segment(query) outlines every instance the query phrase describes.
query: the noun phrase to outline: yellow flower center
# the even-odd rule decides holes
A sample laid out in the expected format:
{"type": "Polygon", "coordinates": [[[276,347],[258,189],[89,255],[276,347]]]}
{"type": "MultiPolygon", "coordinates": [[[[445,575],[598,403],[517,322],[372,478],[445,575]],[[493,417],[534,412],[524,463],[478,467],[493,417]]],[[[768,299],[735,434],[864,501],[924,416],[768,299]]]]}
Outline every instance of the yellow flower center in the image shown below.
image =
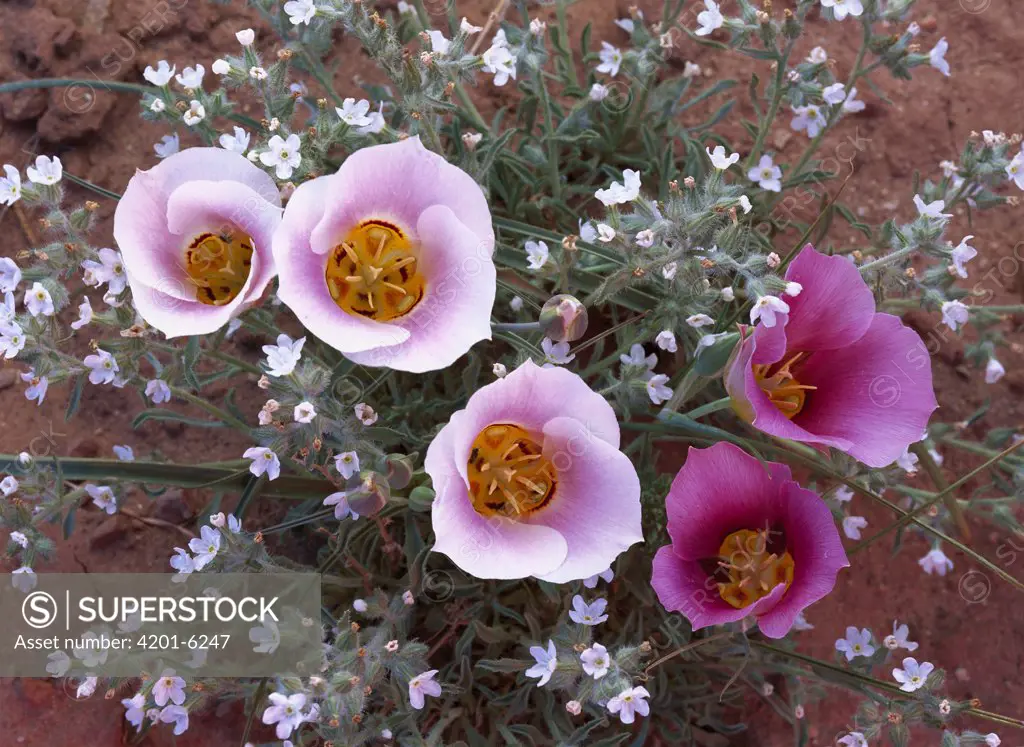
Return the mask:
{"type": "Polygon", "coordinates": [[[419,260],[412,240],[397,226],[381,220],[367,220],[356,227],[341,244],[333,248],[326,267],[325,278],[332,297],[337,305],[347,313],[367,317],[376,321],[387,322],[408,314],[423,297],[425,284],[423,276],[419,272],[419,260]]]}
{"type": "Polygon", "coordinates": [[[787,418],[791,419],[801,412],[805,405],[808,391],[816,390],[814,386],[801,384],[792,371],[793,367],[805,353],[798,353],[783,364],[764,364],[752,366],[755,378],[759,386],[767,395],[776,408],[787,418]]]}
{"type": "Polygon", "coordinates": [[[722,599],[735,608],[742,609],[765,597],[780,583],[785,583],[787,590],[793,580],[795,567],[794,560],[788,551],[783,551],[781,555],[768,552],[770,530],[748,530],[744,529],[729,534],[723,541],[719,549],[719,575],[726,574],[729,581],[718,583],[719,593],[722,599]]]}
{"type": "Polygon", "coordinates": [[[197,300],[204,304],[218,306],[228,304],[238,296],[250,274],[254,249],[252,238],[242,232],[228,230],[217,234],[208,232],[201,233],[192,239],[185,252],[185,269],[191,282],[195,285],[197,300]]]}
{"type": "Polygon", "coordinates": [[[556,488],[557,472],[552,462],[543,456],[541,446],[521,425],[499,423],[490,425],[481,431],[473,442],[468,463],[469,491],[475,511],[484,516],[500,516],[519,518],[541,510],[552,500],[556,488]]]}

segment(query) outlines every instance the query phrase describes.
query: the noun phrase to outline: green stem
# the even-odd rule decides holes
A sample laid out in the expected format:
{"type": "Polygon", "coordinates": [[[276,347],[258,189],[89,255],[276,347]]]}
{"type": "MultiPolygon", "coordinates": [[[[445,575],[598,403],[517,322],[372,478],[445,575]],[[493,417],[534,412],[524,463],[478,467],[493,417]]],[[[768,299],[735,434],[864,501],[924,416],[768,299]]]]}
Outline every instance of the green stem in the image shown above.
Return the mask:
{"type": "Polygon", "coordinates": [[[721,399],[711,402],[696,408],[689,412],[681,414],[685,417],[695,420],[706,415],[731,408],[732,397],[726,397],[721,399]]]}
{"type": "Polygon", "coordinates": [[[119,200],[121,195],[115,192],[106,189],[84,179],[76,176],[64,170],[63,176],[70,181],[90,190],[106,198],[110,199],[119,200]]]}
{"type": "Polygon", "coordinates": [[[566,50],[565,59],[566,71],[569,81],[570,86],[574,88],[578,87],[579,83],[574,58],[572,41],[569,36],[569,33],[566,10],[566,0],[556,0],[556,15],[559,31],[560,40],[566,50]]]}
{"type": "Polygon", "coordinates": [[[864,540],[850,550],[848,554],[853,554],[865,548],[890,532],[901,528],[926,511],[941,500],[951,498],[955,501],[954,492],[979,474],[1000,462],[1014,451],[1024,445],[1024,440],[1011,446],[987,460],[984,464],[973,470],[939,492],[929,497],[927,501],[876,534],[864,540]]]}
{"type": "Polygon", "coordinates": [[[493,331],[516,332],[541,332],[541,326],[539,322],[500,323],[492,322],[491,327],[493,331]]]}
{"type": "Polygon", "coordinates": [[[332,82],[328,78],[326,70],[320,61],[315,58],[304,46],[299,46],[303,60],[309,68],[311,73],[321,86],[329,95],[336,105],[343,105],[343,99],[334,91],[332,82]]]}
{"type": "Polygon", "coordinates": [[[788,43],[782,56],[781,60],[777,61],[777,67],[774,84],[773,97],[765,117],[762,122],[748,158],[746,170],[750,169],[757,163],[767,135],[773,124],[782,100],[785,89],[785,78],[788,62],[795,40],[788,43]]]}
{"type": "MultiPolygon", "coordinates": [[[[816,152],[822,142],[842,113],[842,107],[840,106],[830,113],[829,118],[826,124],[808,146],[795,167],[790,170],[790,180],[798,178],[804,168],[816,152]]],[[[868,48],[871,36],[871,22],[865,18],[862,22],[863,30],[862,43],[852,70],[850,77],[845,86],[845,90],[849,92],[857,81],[866,71],[861,69],[862,64],[868,48]]]]}
{"type": "MultiPolygon", "coordinates": [[[[56,471],[58,463],[62,479],[72,481],[90,481],[117,480],[187,488],[198,488],[214,484],[225,491],[240,492],[248,485],[251,475],[246,471],[204,463],[187,465],[143,461],[125,462],[110,459],[39,457],[34,460],[39,466],[56,471]]],[[[333,484],[325,479],[313,477],[283,476],[266,484],[261,491],[263,496],[299,500],[322,498],[335,490],[333,484]]],[[[0,454],[0,472],[19,474],[22,470],[16,454],[0,454]]]]}
{"type": "MultiPolygon", "coordinates": [[[[902,691],[897,685],[887,682],[793,651],[789,651],[762,641],[751,639],[748,645],[774,654],[806,663],[812,667],[840,675],[860,682],[867,686],[884,691],[894,696],[907,699],[916,700],[913,694],[902,691]]],[[[1020,728],[1024,727],[1024,721],[994,713],[974,708],[968,708],[964,713],[980,718],[1003,724],[1020,728]]]]}
{"type": "Polygon", "coordinates": [[[260,680],[254,695],[251,709],[247,718],[246,724],[241,741],[243,747],[249,742],[249,737],[257,712],[267,690],[268,678],[265,677],[260,680]]]}
{"type": "Polygon", "coordinates": [[[860,266],[859,270],[863,274],[897,262],[914,253],[919,248],[915,245],[897,250],[887,255],[860,266]]]}
{"type": "Polygon", "coordinates": [[[471,120],[474,126],[482,133],[488,133],[490,128],[462,83],[458,81],[454,81],[455,85],[455,92],[466,110],[466,113],[471,120]]]}
{"type": "MultiPolygon", "coordinates": [[[[910,447],[910,451],[916,455],[939,493],[939,498],[944,501],[963,537],[969,541],[971,537],[970,529],[962,512],[956,498],[939,467],[924,444],[919,442],[910,447]]],[[[960,480],[957,485],[963,484],[967,480],[960,480]]]]}
{"type": "Polygon", "coordinates": [[[559,200],[561,196],[561,182],[558,144],[554,137],[555,133],[551,104],[544,77],[538,72],[536,79],[536,84],[538,88],[544,115],[543,129],[547,132],[545,138],[547,146],[549,178],[553,200],[559,200]]]}
{"type": "Polygon", "coordinates": [[[248,433],[252,430],[250,426],[222,409],[200,397],[178,387],[170,387],[172,394],[202,409],[227,425],[242,431],[248,433]]]}
{"type": "MultiPolygon", "coordinates": [[[[901,507],[874,493],[855,481],[834,471],[821,463],[817,459],[806,456],[791,449],[774,444],[765,443],[760,446],[776,451],[780,451],[796,459],[820,474],[843,484],[860,494],[884,506],[901,518],[909,516],[901,507]]],[[[916,517],[908,519],[929,534],[951,545],[988,570],[1001,578],[1019,591],[1024,591],[1024,583],[1019,580],[963,543],[916,517]]]]}

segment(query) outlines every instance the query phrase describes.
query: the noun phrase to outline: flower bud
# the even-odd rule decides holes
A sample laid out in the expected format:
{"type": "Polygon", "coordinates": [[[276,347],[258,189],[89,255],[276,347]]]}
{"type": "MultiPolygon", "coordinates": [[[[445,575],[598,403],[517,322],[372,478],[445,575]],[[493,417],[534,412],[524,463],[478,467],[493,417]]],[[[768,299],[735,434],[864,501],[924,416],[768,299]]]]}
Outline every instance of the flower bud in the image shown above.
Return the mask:
{"type": "Polygon", "coordinates": [[[386,478],[378,473],[369,471],[361,474],[362,481],[359,487],[347,495],[350,508],[361,516],[372,516],[378,513],[387,503],[390,499],[390,487],[386,478]]]}
{"type": "Polygon", "coordinates": [[[586,331],[588,324],[588,314],[586,308],[579,300],[572,296],[564,294],[560,294],[549,299],[542,308],[539,321],[542,330],[546,336],[556,342],[572,342],[581,339],[586,331]]]}
{"type": "Polygon", "coordinates": [[[387,481],[390,487],[396,490],[400,490],[406,487],[409,483],[415,470],[415,459],[414,455],[397,454],[388,454],[385,459],[387,481]]]}
{"type": "Polygon", "coordinates": [[[429,487],[425,486],[416,486],[409,494],[408,498],[410,508],[419,512],[429,512],[435,497],[435,491],[429,487]]]}

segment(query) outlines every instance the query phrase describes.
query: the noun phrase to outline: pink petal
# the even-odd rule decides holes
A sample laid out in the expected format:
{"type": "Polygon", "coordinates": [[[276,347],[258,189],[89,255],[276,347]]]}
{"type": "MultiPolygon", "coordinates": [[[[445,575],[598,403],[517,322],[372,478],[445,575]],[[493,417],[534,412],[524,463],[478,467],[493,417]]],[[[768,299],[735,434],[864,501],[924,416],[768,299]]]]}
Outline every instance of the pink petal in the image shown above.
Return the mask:
{"type": "Polygon", "coordinates": [[[142,283],[156,287],[168,277],[177,277],[181,274],[180,265],[184,248],[182,238],[169,231],[166,224],[167,204],[171,194],[180,186],[196,180],[209,180],[228,183],[239,183],[249,188],[264,201],[280,207],[280,195],[272,178],[241,155],[221,148],[199,147],[186,149],[163,160],[147,171],[139,171],[132,177],[116,209],[113,233],[125,263],[142,283]]]}
{"type": "Polygon", "coordinates": [[[252,286],[251,276],[236,300],[222,306],[205,305],[196,300],[194,287],[184,281],[168,279],[155,288],[141,281],[126,269],[126,276],[132,291],[133,303],[146,322],[162,332],[169,338],[188,335],[209,334],[223,327],[238,310],[245,299],[245,291],[252,286]],[[192,298],[186,301],[180,297],[191,290],[192,298]]]}
{"type": "Polygon", "coordinates": [[[849,565],[832,514],[820,497],[795,483],[787,466],[769,461],[765,466],[732,444],[722,442],[707,449],[690,448],[686,463],[675,479],[665,502],[672,545],[660,549],[655,557],[652,585],[665,609],[683,612],[691,621],[695,629],[755,616],[764,635],[778,639],[787,633],[802,610],[831,592],[839,569],[849,565]],[[786,549],[794,559],[794,578],[788,589],[781,583],[771,593],[746,608],[736,609],[721,599],[716,582],[706,570],[706,560],[717,557],[722,540],[733,531],[766,527],[782,530],[786,549]]]}
{"type": "Polygon", "coordinates": [[[283,212],[281,208],[263,199],[247,185],[239,183],[195,180],[174,190],[170,195],[167,205],[167,224],[170,231],[184,237],[194,236],[205,230],[217,231],[228,222],[252,237],[254,248],[251,270],[251,281],[242,295],[247,302],[258,300],[276,273],[272,250],[273,235],[280,224],[283,212]]]}
{"type": "Polygon", "coordinates": [[[435,535],[434,551],[446,555],[459,567],[477,578],[510,579],[544,575],[553,572],[564,562],[568,552],[567,542],[558,531],[545,526],[522,523],[500,516],[484,517],[473,508],[466,484],[458,473],[450,469],[438,475],[436,460],[429,469],[437,495],[432,510],[432,523],[435,535]]]}
{"type": "Polygon", "coordinates": [[[280,273],[278,296],[296,315],[305,328],[329,345],[347,355],[380,347],[397,345],[408,339],[409,333],[404,329],[347,313],[338,306],[330,294],[325,278],[327,255],[314,253],[310,248],[312,229],[328,209],[328,201],[337,182],[325,176],[304,183],[297,188],[290,199],[278,232],[274,235],[273,252],[280,273]]]}
{"type": "Polygon", "coordinates": [[[460,417],[452,419],[448,427],[453,428],[452,443],[456,467],[468,484],[467,464],[473,441],[486,426],[495,423],[514,423],[537,435],[539,443],[546,422],[558,417],[572,417],[582,422],[593,435],[618,449],[620,436],[618,422],[614,411],[604,398],[589,388],[582,378],[570,371],[555,367],[542,369],[528,359],[518,368],[474,393],[460,417]]]}
{"type": "Polygon", "coordinates": [[[786,592],[784,584],[777,585],[769,594],[748,607],[741,609],[734,608],[720,597],[716,583],[710,579],[699,562],[682,559],[674,553],[671,546],[664,546],[658,550],[653,561],[653,572],[651,584],[665,610],[681,612],[689,620],[693,629],[697,630],[713,625],[720,625],[739,621],[775,606],[786,592]]]}
{"type": "Polygon", "coordinates": [[[816,434],[827,434],[828,439],[850,443],[844,450],[871,467],[883,467],[895,461],[909,445],[918,441],[937,405],[933,390],[930,358],[926,347],[916,332],[902,324],[899,318],[886,314],[876,314],[866,334],[856,342],[841,349],[812,355],[800,371],[802,382],[819,387],[808,399],[804,409],[796,418],[800,426],[816,434]]]}
{"type": "MultiPolygon", "coordinates": [[[[824,446],[830,446],[846,451],[853,445],[847,440],[836,436],[826,435],[801,426],[803,413],[793,420],[788,419],[772,402],[766,393],[760,388],[752,369],[752,363],[766,363],[759,354],[758,346],[765,337],[760,332],[760,325],[753,335],[749,336],[738,345],[724,377],[724,384],[738,414],[761,431],[773,436],[824,446]]],[[[774,349],[779,339],[777,325],[771,335],[766,337],[774,349]]],[[[813,392],[806,398],[809,403],[819,392],[813,392]]],[[[814,355],[831,355],[830,351],[814,355]]],[[[801,378],[802,383],[810,383],[801,378]]]]}
{"type": "Polygon", "coordinates": [[[568,543],[568,557],[556,571],[545,575],[541,579],[554,583],[564,583],[592,576],[608,568],[616,557],[634,544],[643,542],[639,479],[631,461],[615,447],[600,439],[575,418],[558,416],[544,425],[544,456],[551,460],[557,473],[557,489],[549,505],[528,520],[530,524],[548,526],[558,531],[568,543]]]}
{"type": "Polygon", "coordinates": [[[829,256],[819,253],[809,243],[789,265],[785,280],[799,282],[804,288],[798,296],[785,298],[790,307],[789,321],[784,329],[787,340],[786,350],[795,351],[831,350],[844,347],[861,338],[870,326],[876,309],[873,294],[852,262],[841,256],[829,256]]]}
{"type": "Polygon", "coordinates": [[[783,514],[779,498],[781,486],[792,478],[788,466],[770,461],[767,468],[737,446],[725,441],[705,449],[689,447],[686,462],[675,478],[666,499],[668,530],[676,554],[683,559],[695,561],[717,556],[721,543],[729,533],[742,529],[754,529],[779,522],[783,514]]]}
{"type": "Polygon", "coordinates": [[[425,148],[417,136],[396,143],[361,149],[350,155],[335,174],[325,178],[332,182],[331,209],[322,213],[312,233],[310,245],[315,253],[325,254],[359,223],[369,217],[389,219],[410,231],[416,227],[422,213],[433,205],[446,205],[470,231],[493,250],[494,240],[490,211],[480,186],[465,172],[449,163],[441,156],[425,148]]]}
{"type": "Polygon", "coordinates": [[[780,638],[786,635],[793,625],[797,617],[806,607],[828,595],[835,586],[838,570],[850,566],[830,509],[818,495],[801,487],[796,482],[787,482],[782,488],[783,515],[781,521],[786,533],[786,548],[795,561],[794,578],[787,592],[772,609],[759,618],[759,626],[765,635],[772,638],[780,638]]]}
{"type": "Polygon", "coordinates": [[[491,339],[490,316],[496,293],[496,270],[491,257],[494,243],[479,239],[447,206],[435,205],[424,210],[416,225],[416,232],[421,238],[421,269],[426,281],[424,297],[411,313],[385,326],[408,331],[408,339],[401,344],[363,352],[347,354],[349,358],[362,365],[383,366],[417,373],[449,367],[479,340],[491,339]]]}

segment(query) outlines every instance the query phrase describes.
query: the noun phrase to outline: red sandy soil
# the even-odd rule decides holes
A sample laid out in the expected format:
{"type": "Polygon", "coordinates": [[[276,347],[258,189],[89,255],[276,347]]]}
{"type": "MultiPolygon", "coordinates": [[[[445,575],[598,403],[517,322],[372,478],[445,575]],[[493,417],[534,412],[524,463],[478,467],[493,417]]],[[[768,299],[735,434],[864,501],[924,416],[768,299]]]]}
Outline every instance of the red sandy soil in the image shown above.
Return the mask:
{"type": "MultiPolygon", "coordinates": [[[[1,98],[0,161],[25,167],[35,153],[60,154],[67,171],[120,191],[136,168],[155,164],[152,145],[164,132],[139,120],[133,96],[102,91],[106,80],[141,81],[143,67],[165,58],[179,66],[210,62],[220,53],[235,48],[234,31],[251,25],[265,49],[269,31],[242,3],[123,0],[17,0],[0,5],[0,80],[67,76],[96,80],[93,89],[33,91],[1,98]]],[[[940,160],[955,160],[971,130],[1014,131],[1024,119],[1024,101],[1018,96],[1024,5],[1006,0],[920,0],[915,16],[925,28],[918,40],[926,51],[943,35],[950,39],[951,80],[923,67],[912,82],[896,81],[879,72],[874,79],[892,106],[864,85],[860,92],[868,110],[845,121],[822,150],[825,154],[851,139],[861,141],[844,200],[861,208],[864,221],[877,224],[895,215],[906,221],[912,216],[911,185],[915,169],[935,178],[940,160]]],[[[895,619],[908,623],[920,657],[948,670],[952,696],[980,698],[987,709],[1022,718],[1019,693],[1024,631],[1013,610],[1019,608],[1019,594],[995,577],[984,600],[969,604],[959,592],[960,580],[973,564],[948,548],[956,569],[944,578],[924,576],[915,561],[929,549],[922,537],[912,536],[896,558],[882,542],[857,556],[832,595],[807,612],[816,630],[799,635],[801,651],[828,659],[847,624],[871,627],[881,638],[895,619]]],[[[14,365],[0,370],[0,452],[17,452],[40,434],[52,438],[56,453],[84,456],[110,455],[112,444],[131,443],[140,458],[157,451],[180,463],[238,456],[244,444],[236,435],[148,423],[133,433],[129,424],[139,405],[121,392],[88,386],[80,414],[69,424],[62,419],[66,392],[54,389],[40,409],[24,399],[14,365]]],[[[0,744],[33,747],[111,747],[127,743],[128,728],[118,701],[131,692],[79,703],[56,682],[45,680],[0,681],[0,744]]],[[[908,319],[924,336],[935,335],[934,371],[942,419],[960,419],[991,400],[987,426],[1023,424],[1024,355],[1020,349],[999,353],[1008,373],[999,384],[988,386],[963,360],[963,343],[951,334],[940,335],[936,315],[918,312],[908,319]]],[[[178,531],[84,510],[73,538],[60,544],[58,559],[47,571],[164,571],[173,547],[185,539],[178,531]]],[[[972,282],[984,277],[993,304],[1022,303],[1024,288],[1013,206],[986,213],[983,222],[970,228],[964,215],[958,216],[951,235],[974,233],[980,254],[971,266],[972,282]]],[[[570,12],[574,39],[589,21],[595,39],[626,45],[626,35],[611,22],[627,15],[629,2],[582,0],[570,12]]],[[[805,52],[818,43],[826,47],[841,78],[850,70],[859,36],[852,21],[833,25],[815,17],[805,52]]],[[[241,714],[236,708],[194,717],[191,731],[174,743],[180,747],[237,744],[241,714]]],[[[807,707],[813,744],[829,744],[852,718],[857,702],[836,690],[824,703],[807,707]]],[[[742,92],[753,68],[750,60],[702,49],[685,40],[673,54],[697,62],[714,76],[739,78],[742,92]]],[[[751,746],[792,744],[792,731],[769,707],[752,698],[752,728],[738,740],[751,746]]],[[[128,506],[139,515],[177,521],[202,509],[202,495],[174,494],[154,507],[148,498],[133,497],[128,506]]],[[[335,85],[342,95],[357,95],[362,73],[376,79],[355,44],[338,44],[335,85]]],[[[2,213],[5,256],[30,246],[14,211],[2,213]]],[[[991,559],[1010,538],[976,523],[974,547],[991,559]]],[[[788,133],[784,116],[769,145],[790,160],[803,146],[802,137],[788,133]]],[[[473,22],[482,23],[492,4],[468,0],[459,7],[473,22]]],[[[855,501],[854,508],[877,527],[889,519],[884,511],[855,501]]],[[[964,474],[974,463],[947,452],[946,475],[964,474]]],[[[242,387],[242,404],[255,414],[261,401],[256,387],[242,387]]],[[[479,93],[485,111],[501,100],[486,83],[479,93]]],[[[661,0],[637,2],[649,20],[659,17],[661,0]]],[[[112,204],[106,203],[99,235],[109,236],[112,204]]],[[[1019,341],[1020,318],[1005,325],[1010,337],[1019,341]]],[[[242,340],[239,353],[254,358],[254,341],[242,340]]],[[[167,729],[145,744],[171,744],[167,729]]],[[[1021,744],[1021,737],[1003,730],[1004,744],[1021,744]]],[[[983,722],[957,725],[989,731],[983,722]]],[[[739,102],[738,112],[749,116],[749,103],[739,102]]],[[[1006,569],[1021,578],[1024,572],[1010,563],[1006,569]]],[[[737,127],[729,133],[745,143],[737,127]]]]}

